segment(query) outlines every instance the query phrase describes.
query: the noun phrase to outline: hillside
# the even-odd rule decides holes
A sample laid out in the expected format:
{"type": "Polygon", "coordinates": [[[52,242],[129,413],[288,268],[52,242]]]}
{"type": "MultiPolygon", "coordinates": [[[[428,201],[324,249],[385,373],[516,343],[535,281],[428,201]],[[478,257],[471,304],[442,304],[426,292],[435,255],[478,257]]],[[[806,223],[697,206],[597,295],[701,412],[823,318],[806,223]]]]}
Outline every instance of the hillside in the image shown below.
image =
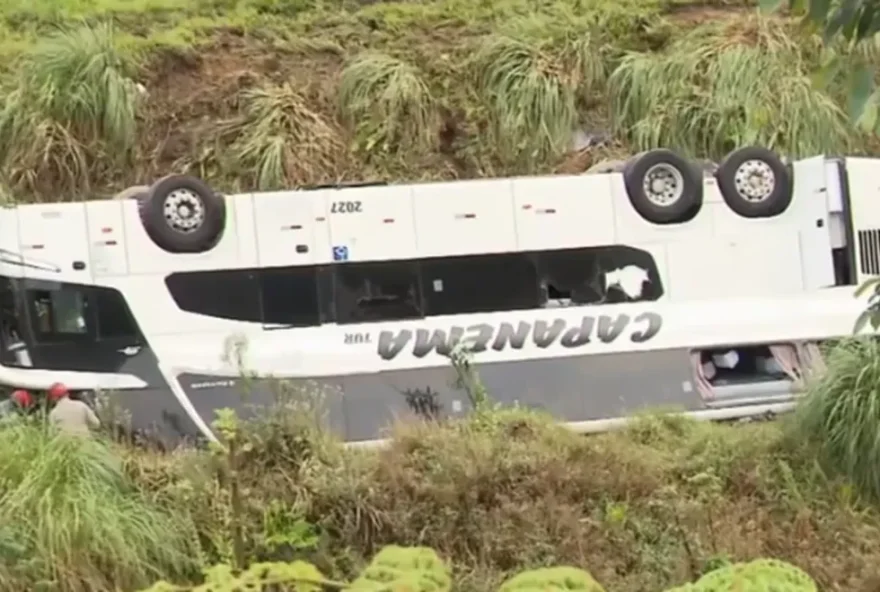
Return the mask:
{"type": "MultiPolygon", "coordinates": [[[[734,146],[758,142],[790,154],[869,152],[871,143],[855,132],[839,102],[840,75],[816,76],[822,60],[819,37],[790,18],[759,18],[754,7],[736,3],[692,3],[685,0],[533,0],[393,2],[294,0],[12,0],[0,8],[4,108],[0,114],[0,179],[15,199],[101,196],[170,172],[192,172],[225,190],[284,187],[349,180],[408,180],[584,170],[599,159],[666,145],[698,158],[719,158],[734,146]]],[[[844,68],[875,57],[872,46],[841,55],[844,68]]]]}

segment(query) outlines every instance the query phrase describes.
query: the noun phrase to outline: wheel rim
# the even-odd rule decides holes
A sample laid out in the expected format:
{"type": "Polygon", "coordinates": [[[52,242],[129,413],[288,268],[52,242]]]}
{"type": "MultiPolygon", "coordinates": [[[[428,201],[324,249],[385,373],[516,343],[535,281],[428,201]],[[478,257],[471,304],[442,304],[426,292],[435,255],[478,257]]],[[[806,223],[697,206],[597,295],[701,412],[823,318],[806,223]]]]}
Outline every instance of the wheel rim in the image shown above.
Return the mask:
{"type": "Polygon", "coordinates": [[[194,232],[203,225],[205,217],[205,210],[204,203],[201,197],[190,190],[182,188],[175,190],[168,194],[163,205],[164,216],[168,226],[176,231],[184,234],[194,232]]]}
{"type": "Polygon", "coordinates": [[[662,207],[668,207],[680,200],[684,192],[684,176],[675,166],[665,163],[659,163],[649,168],[644,177],[643,184],[644,192],[647,198],[652,204],[662,207]]]}
{"type": "Polygon", "coordinates": [[[770,165],[761,160],[747,160],[737,168],[734,177],[734,185],[739,196],[749,202],[757,203],[768,199],[775,189],[775,175],[770,165]]]}

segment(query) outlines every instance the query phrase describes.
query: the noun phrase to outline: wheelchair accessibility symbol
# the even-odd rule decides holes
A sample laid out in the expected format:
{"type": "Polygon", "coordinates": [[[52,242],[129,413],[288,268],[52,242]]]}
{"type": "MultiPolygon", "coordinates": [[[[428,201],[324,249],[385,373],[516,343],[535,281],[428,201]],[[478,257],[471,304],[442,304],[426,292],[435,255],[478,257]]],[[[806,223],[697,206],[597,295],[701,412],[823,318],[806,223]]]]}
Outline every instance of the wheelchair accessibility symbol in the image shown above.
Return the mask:
{"type": "Polygon", "coordinates": [[[347,246],[334,246],[332,250],[333,256],[333,261],[347,261],[349,258],[349,252],[347,246]]]}

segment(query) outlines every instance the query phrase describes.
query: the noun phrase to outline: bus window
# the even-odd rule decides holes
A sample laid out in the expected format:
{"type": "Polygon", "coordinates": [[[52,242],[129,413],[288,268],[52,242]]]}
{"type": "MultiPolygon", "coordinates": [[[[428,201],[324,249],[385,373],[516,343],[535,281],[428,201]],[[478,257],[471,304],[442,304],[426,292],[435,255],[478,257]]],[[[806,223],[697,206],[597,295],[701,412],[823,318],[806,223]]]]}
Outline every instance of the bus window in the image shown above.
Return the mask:
{"type": "Polygon", "coordinates": [[[318,292],[317,271],[314,267],[266,268],[259,271],[259,279],[262,308],[262,319],[264,324],[278,324],[290,327],[304,327],[321,325],[321,314],[318,292]]]}
{"type": "Polygon", "coordinates": [[[32,366],[22,327],[19,322],[19,317],[16,294],[11,280],[7,278],[0,278],[0,363],[5,365],[22,366],[32,366]]]}
{"type": "Polygon", "coordinates": [[[0,278],[0,335],[5,345],[18,340],[22,334],[18,325],[14,291],[13,290],[11,281],[7,278],[0,278]]]}
{"type": "Polygon", "coordinates": [[[426,260],[422,262],[422,285],[425,297],[427,315],[432,316],[452,314],[518,310],[538,308],[541,300],[537,270],[529,254],[505,254],[457,257],[426,260]]]}
{"type": "Polygon", "coordinates": [[[84,292],[77,288],[63,285],[60,289],[49,290],[43,289],[28,289],[26,295],[33,321],[33,327],[37,341],[54,341],[80,338],[89,334],[87,303],[84,292]]]}
{"type": "Polygon", "coordinates": [[[219,318],[250,322],[260,322],[262,316],[260,304],[259,287],[254,270],[238,269],[234,270],[223,270],[174,273],[165,278],[166,286],[175,302],[183,311],[219,318]]]}
{"type": "Polygon", "coordinates": [[[139,340],[139,331],[131,313],[121,293],[115,289],[100,287],[93,287],[93,299],[97,324],[97,336],[99,340],[112,339],[139,340]]]}
{"type": "Polygon", "coordinates": [[[397,261],[393,262],[349,263],[335,265],[335,277],[336,321],[340,324],[410,319],[423,318],[423,314],[420,288],[418,263],[410,261],[397,261]]]}
{"type": "Polygon", "coordinates": [[[656,263],[651,254],[646,251],[626,246],[598,247],[541,252],[535,254],[542,285],[545,292],[545,307],[574,304],[612,304],[636,301],[655,301],[663,295],[663,289],[656,263]]]}

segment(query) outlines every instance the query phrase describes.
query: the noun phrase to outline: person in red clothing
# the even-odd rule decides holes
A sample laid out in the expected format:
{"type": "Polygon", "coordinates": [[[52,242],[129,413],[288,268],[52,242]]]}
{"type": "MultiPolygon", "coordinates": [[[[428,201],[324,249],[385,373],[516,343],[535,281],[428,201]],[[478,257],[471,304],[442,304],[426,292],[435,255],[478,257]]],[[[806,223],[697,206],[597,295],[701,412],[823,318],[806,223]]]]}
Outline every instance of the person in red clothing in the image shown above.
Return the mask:
{"type": "Polygon", "coordinates": [[[50,423],[65,433],[76,435],[90,435],[91,431],[99,428],[100,423],[96,415],[85,402],[71,398],[68,388],[63,383],[55,383],[48,390],[48,400],[52,407],[48,417],[50,423]]]}

